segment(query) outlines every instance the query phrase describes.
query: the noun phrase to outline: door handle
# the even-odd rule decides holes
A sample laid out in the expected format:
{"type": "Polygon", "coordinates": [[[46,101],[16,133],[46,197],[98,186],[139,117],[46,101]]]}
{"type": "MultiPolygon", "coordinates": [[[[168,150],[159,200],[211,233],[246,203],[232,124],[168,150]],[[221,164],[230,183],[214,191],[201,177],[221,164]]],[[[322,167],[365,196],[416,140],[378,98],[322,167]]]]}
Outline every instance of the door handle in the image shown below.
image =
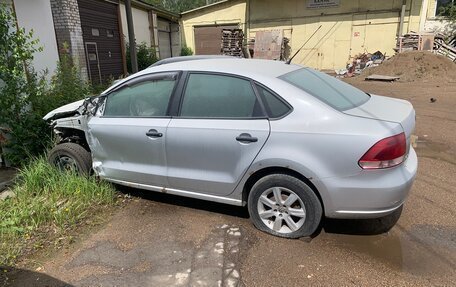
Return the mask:
{"type": "Polygon", "coordinates": [[[256,142],[258,141],[258,138],[254,137],[247,133],[243,133],[236,137],[236,140],[243,143],[256,142]]]}
{"type": "Polygon", "coordinates": [[[161,137],[163,136],[163,134],[159,132],[155,129],[150,129],[146,134],[146,136],[151,137],[156,137],[154,138],[161,137]]]}

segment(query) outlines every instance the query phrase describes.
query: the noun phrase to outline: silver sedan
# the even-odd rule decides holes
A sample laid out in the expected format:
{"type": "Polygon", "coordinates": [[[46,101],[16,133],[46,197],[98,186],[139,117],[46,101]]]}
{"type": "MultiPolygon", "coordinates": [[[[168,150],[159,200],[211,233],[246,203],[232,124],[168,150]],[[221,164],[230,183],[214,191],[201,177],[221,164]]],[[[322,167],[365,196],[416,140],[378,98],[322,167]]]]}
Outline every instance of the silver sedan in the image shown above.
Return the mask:
{"type": "Polygon", "coordinates": [[[247,205],[253,224],[260,230],[282,237],[295,238],[314,234],[323,218],[379,218],[401,210],[417,171],[417,156],[410,144],[410,137],[415,125],[415,111],[409,102],[366,93],[323,73],[302,66],[275,61],[222,58],[191,58],[171,59],[137,73],[113,85],[99,96],[67,105],[49,113],[44,119],[51,121],[61,141],[50,153],[49,160],[60,168],[75,168],[81,173],[93,173],[110,182],[144,189],[240,206],[247,205]]]}

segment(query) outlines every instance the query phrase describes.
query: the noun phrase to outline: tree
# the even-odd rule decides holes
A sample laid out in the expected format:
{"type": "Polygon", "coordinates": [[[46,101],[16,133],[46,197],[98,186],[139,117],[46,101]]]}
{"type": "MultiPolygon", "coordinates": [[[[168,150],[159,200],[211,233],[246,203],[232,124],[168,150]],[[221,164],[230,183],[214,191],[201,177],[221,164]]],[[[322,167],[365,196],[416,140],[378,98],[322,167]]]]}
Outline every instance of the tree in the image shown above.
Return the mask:
{"type": "Polygon", "coordinates": [[[34,71],[32,63],[34,53],[43,50],[38,45],[38,40],[33,38],[33,31],[26,33],[24,29],[16,26],[14,12],[10,7],[0,4],[0,126],[7,135],[1,137],[4,156],[10,164],[17,166],[24,164],[31,156],[35,156],[45,151],[52,141],[52,134],[50,126],[41,118],[48,112],[64,104],[86,97],[89,91],[88,86],[80,77],[80,73],[74,65],[70,55],[63,53],[55,74],[52,78],[50,87],[43,76],[34,71]]]}
{"type": "Polygon", "coordinates": [[[159,6],[164,8],[167,10],[177,13],[179,13],[193,9],[210,4],[220,1],[221,0],[144,0],[147,2],[151,4],[159,6]]]}
{"type": "Polygon", "coordinates": [[[443,21],[447,23],[445,30],[446,35],[450,41],[455,38],[456,38],[456,3],[452,1],[450,1],[445,5],[439,8],[439,14],[437,14],[441,17],[441,21],[443,21]]]}

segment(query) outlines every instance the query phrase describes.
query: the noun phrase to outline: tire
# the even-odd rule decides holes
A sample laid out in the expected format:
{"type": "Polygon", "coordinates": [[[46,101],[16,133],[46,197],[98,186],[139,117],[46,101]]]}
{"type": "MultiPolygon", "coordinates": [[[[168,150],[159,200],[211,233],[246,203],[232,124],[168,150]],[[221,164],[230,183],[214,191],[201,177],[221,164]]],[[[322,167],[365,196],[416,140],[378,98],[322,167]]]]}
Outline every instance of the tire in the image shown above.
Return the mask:
{"type": "Polygon", "coordinates": [[[48,159],[49,163],[54,166],[62,170],[75,170],[78,174],[86,176],[90,175],[92,164],[91,154],[81,146],[77,144],[73,143],[63,143],[57,145],[49,152],[48,159]]]}
{"type": "Polygon", "coordinates": [[[248,210],[252,221],[256,228],[267,233],[277,236],[287,238],[296,238],[312,236],[317,230],[320,224],[323,212],[323,208],[319,199],[311,187],[302,181],[294,177],[284,174],[272,174],[262,178],[255,183],[250,192],[248,199],[248,210]],[[277,202],[278,195],[280,203],[277,202]]]}

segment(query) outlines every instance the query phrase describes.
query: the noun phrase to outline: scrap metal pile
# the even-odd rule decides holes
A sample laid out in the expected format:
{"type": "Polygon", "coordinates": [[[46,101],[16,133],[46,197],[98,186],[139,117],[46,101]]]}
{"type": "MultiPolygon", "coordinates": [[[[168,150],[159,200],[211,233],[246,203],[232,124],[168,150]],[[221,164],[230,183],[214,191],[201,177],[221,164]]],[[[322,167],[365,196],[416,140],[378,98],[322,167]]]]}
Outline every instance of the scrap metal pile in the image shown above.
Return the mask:
{"type": "Polygon", "coordinates": [[[351,77],[355,75],[361,74],[363,70],[369,67],[374,67],[380,65],[385,59],[385,54],[379,51],[373,53],[364,53],[356,55],[351,63],[349,63],[345,69],[335,70],[336,74],[341,77],[351,77]]]}

